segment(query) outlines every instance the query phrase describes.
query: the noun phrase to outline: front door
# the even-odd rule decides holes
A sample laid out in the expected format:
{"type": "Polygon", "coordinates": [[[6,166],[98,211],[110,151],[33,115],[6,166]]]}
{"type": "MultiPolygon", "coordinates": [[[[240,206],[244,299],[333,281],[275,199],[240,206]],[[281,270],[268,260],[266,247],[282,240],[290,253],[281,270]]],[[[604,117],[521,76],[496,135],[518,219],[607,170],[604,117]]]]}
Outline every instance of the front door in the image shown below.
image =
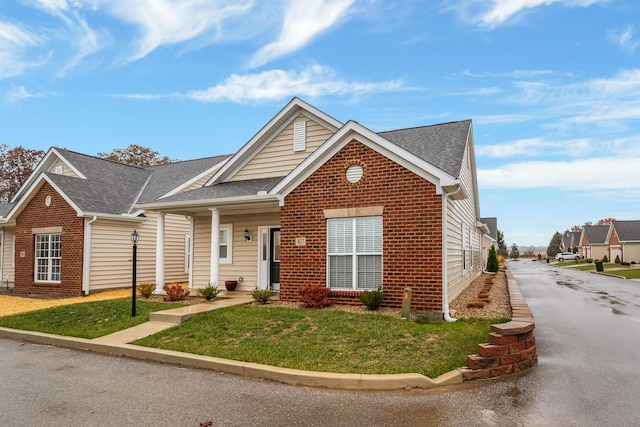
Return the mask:
{"type": "Polygon", "coordinates": [[[275,292],[279,292],[280,278],[280,228],[270,228],[270,253],[269,260],[270,258],[269,269],[269,281],[270,285],[275,292]]]}

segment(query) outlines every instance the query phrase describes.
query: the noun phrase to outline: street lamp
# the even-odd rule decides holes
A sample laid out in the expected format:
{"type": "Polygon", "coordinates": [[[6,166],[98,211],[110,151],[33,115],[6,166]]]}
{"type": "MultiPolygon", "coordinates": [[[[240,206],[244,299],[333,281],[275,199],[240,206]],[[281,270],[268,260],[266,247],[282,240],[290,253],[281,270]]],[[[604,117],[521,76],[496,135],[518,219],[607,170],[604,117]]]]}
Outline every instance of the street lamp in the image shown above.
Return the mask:
{"type": "Polygon", "coordinates": [[[132,279],[132,317],[136,317],[136,276],[137,272],[136,270],[137,264],[137,244],[139,239],[139,235],[135,229],[131,234],[131,241],[133,246],[132,279]]]}

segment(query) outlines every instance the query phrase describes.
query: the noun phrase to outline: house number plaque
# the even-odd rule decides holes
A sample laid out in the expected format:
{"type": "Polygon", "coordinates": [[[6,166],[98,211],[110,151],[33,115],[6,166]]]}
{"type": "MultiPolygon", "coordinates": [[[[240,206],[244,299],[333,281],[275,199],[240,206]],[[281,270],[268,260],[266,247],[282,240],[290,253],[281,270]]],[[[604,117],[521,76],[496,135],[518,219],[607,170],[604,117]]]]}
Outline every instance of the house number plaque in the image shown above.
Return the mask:
{"type": "Polygon", "coordinates": [[[302,237],[297,237],[295,240],[296,247],[297,246],[305,246],[306,244],[306,238],[302,237]]]}

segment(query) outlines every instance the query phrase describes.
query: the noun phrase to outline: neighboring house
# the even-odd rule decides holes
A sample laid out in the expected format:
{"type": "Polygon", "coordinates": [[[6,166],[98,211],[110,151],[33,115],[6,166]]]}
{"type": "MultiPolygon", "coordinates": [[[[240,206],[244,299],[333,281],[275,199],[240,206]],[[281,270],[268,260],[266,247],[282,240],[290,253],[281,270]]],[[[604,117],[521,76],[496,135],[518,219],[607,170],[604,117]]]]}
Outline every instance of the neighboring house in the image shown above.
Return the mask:
{"type": "Polygon", "coordinates": [[[483,235],[482,253],[483,265],[486,267],[488,257],[488,253],[491,247],[494,246],[496,251],[498,250],[497,219],[496,217],[487,217],[485,218],[480,218],[480,222],[486,226],[486,234],[483,235]]]}
{"type": "MultiPolygon", "coordinates": [[[[386,306],[401,307],[405,287],[412,290],[412,309],[448,319],[448,304],[482,272],[482,225],[480,221],[472,127],[470,120],[377,133],[353,121],[343,123],[295,97],[250,140],[201,188],[147,203],[138,203],[137,208],[163,215],[178,215],[190,218],[193,238],[189,286],[219,285],[228,280],[240,281],[239,290],[273,287],[284,301],[298,301],[301,287],[305,285],[327,286],[331,289],[330,298],[340,303],[359,303],[359,295],[364,290],[383,286],[386,306]]],[[[165,252],[166,243],[158,239],[157,253],[165,252]]]]}
{"type": "Polygon", "coordinates": [[[51,148],[10,203],[0,206],[0,271],[3,283],[13,283],[17,292],[86,295],[95,290],[132,286],[132,245],[130,237],[135,228],[139,234],[137,276],[139,282],[162,280],[157,286],[161,288],[165,282],[184,282],[188,280],[189,250],[191,246],[189,222],[184,216],[171,215],[161,216],[136,209],[135,204],[151,201],[202,186],[224,163],[228,155],[142,168],[118,163],[58,148],[51,148]],[[168,231],[162,238],[165,243],[165,252],[158,257],[156,250],[156,235],[159,229],[164,230],[165,224],[168,231]]]}
{"type": "Polygon", "coordinates": [[[568,231],[563,235],[560,247],[560,252],[573,252],[574,248],[578,249],[580,245],[580,241],[581,231],[568,231]]]}
{"type": "Polygon", "coordinates": [[[603,259],[605,255],[609,258],[609,244],[608,242],[610,227],[609,225],[598,225],[594,226],[584,226],[581,232],[580,239],[580,245],[579,249],[582,257],[586,258],[599,260],[603,259]]]}
{"type": "Polygon", "coordinates": [[[627,262],[633,262],[640,263],[640,220],[630,220],[628,221],[612,221],[609,242],[611,255],[610,260],[614,262],[616,256],[620,256],[620,261],[627,262]]]}

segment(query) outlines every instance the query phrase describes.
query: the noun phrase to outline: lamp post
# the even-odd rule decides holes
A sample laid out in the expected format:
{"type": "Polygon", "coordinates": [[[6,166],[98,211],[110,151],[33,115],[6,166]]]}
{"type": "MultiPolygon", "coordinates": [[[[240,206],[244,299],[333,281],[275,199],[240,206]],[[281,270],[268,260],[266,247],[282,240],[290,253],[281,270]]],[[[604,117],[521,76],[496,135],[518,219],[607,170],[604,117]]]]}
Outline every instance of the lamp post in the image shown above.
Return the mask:
{"type": "Polygon", "coordinates": [[[136,277],[137,273],[136,269],[137,265],[137,244],[139,239],[139,235],[135,229],[131,234],[132,249],[133,253],[132,272],[132,317],[136,317],[136,277]]]}

